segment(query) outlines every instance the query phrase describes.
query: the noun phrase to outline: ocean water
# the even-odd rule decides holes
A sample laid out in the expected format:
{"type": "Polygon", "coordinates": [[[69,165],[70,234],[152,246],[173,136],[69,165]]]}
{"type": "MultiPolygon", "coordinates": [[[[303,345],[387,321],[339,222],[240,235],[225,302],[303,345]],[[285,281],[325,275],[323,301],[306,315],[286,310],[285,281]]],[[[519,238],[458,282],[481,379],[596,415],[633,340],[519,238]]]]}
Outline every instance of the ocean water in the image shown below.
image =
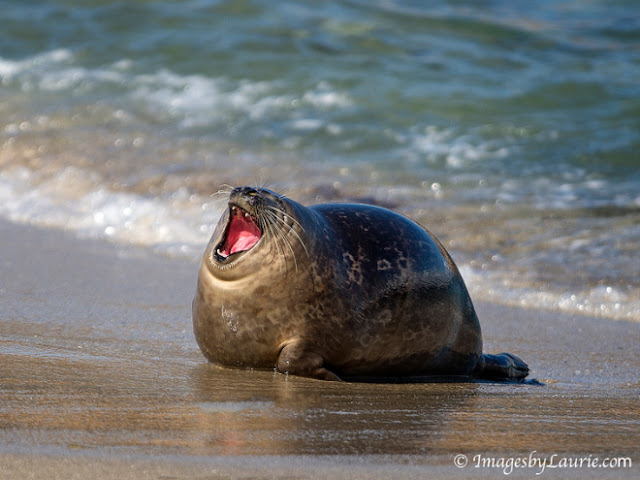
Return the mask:
{"type": "Polygon", "coordinates": [[[440,237],[460,268],[475,299],[640,321],[640,2],[632,0],[503,1],[288,1],[32,0],[28,2],[0,0],[0,215],[11,220],[74,231],[80,236],[144,245],[162,254],[198,258],[223,207],[228,185],[262,184],[305,203],[345,200],[380,204],[412,217],[440,237]]]}

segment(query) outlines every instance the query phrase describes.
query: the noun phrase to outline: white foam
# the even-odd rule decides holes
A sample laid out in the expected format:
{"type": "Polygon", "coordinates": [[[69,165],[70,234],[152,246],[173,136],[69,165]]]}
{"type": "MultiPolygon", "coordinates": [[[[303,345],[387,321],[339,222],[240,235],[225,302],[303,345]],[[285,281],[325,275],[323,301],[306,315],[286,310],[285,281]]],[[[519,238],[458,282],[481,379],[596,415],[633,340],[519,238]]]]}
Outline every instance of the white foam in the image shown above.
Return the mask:
{"type": "Polygon", "coordinates": [[[472,164],[488,159],[495,159],[507,157],[510,153],[509,148],[496,142],[481,139],[471,135],[459,135],[451,129],[441,129],[434,126],[428,126],[422,131],[415,132],[410,138],[407,153],[412,158],[421,158],[430,163],[444,162],[450,168],[460,170],[472,164]]]}
{"type": "Polygon", "coordinates": [[[141,109],[147,104],[161,114],[165,112],[174,117],[186,128],[204,126],[221,123],[227,124],[232,120],[243,122],[247,120],[260,121],[266,118],[287,115],[302,105],[326,109],[331,108],[341,108],[350,104],[346,95],[338,92],[324,91],[326,86],[318,87],[304,93],[299,97],[290,93],[281,93],[277,83],[242,81],[236,82],[223,78],[211,78],[198,75],[180,76],[168,71],[161,71],[151,75],[142,75],[131,79],[136,87],[131,94],[133,99],[141,102],[141,109]]]}
{"type": "Polygon", "coordinates": [[[327,86],[322,84],[299,96],[289,93],[281,93],[279,85],[273,82],[232,81],[223,77],[211,78],[198,75],[182,76],[163,70],[150,75],[135,76],[132,81],[136,86],[131,94],[132,98],[142,103],[142,109],[146,103],[160,112],[166,112],[173,117],[177,117],[182,126],[186,128],[204,126],[220,123],[228,124],[233,118],[240,122],[248,120],[260,121],[266,118],[286,115],[303,105],[326,109],[333,108],[342,108],[351,104],[346,94],[327,90],[327,86]]]}
{"type": "Polygon", "coordinates": [[[2,78],[3,82],[14,76],[21,70],[20,66],[17,62],[6,60],[0,58],[0,77],[2,78]]]}
{"type": "Polygon", "coordinates": [[[193,198],[186,192],[179,191],[168,197],[146,197],[134,194],[108,191],[92,180],[90,175],[74,167],[68,167],[54,177],[41,183],[37,187],[32,187],[33,174],[25,168],[15,168],[9,171],[0,172],[0,215],[18,223],[28,223],[46,227],[62,228],[76,232],[80,237],[107,238],[123,243],[147,246],[168,254],[194,256],[203,249],[220,212],[203,206],[210,206],[200,199],[193,198]]]}
{"type": "Polygon", "coordinates": [[[478,270],[468,265],[459,265],[459,269],[470,292],[472,297],[503,304],[535,309],[544,309],[552,311],[559,311],[571,314],[577,313],[622,320],[640,321],[640,304],[637,300],[640,296],[640,290],[636,289],[624,292],[618,287],[601,285],[591,288],[587,287],[573,291],[567,292],[548,290],[537,290],[532,287],[526,287],[515,285],[509,279],[502,276],[496,271],[478,270]]]}
{"type": "Polygon", "coordinates": [[[324,123],[322,120],[309,118],[294,120],[291,124],[293,128],[297,130],[308,131],[318,130],[322,127],[324,123]]]}
{"type": "Polygon", "coordinates": [[[52,51],[43,53],[32,57],[20,60],[8,60],[0,57],[0,75],[3,84],[7,84],[21,76],[26,77],[21,79],[22,86],[24,90],[28,90],[32,89],[34,84],[38,84],[40,79],[53,69],[60,69],[65,70],[64,65],[68,65],[73,60],[73,54],[68,49],[58,49],[52,51]]]}
{"type": "Polygon", "coordinates": [[[309,103],[314,106],[326,109],[335,108],[346,108],[354,105],[352,100],[346,93],[334,91],[330,85],[326,82],[322,82],[317,85],[316,89],[307,92],[303,95],[302,100],[309,103]]]}
{"type": "Polygon", "coordinates": [[[350,107],[353,102],[347,93],[334,90],[327,82],[321,82],[306,91],[296,94],[283,90],[277,81],[232,80],[225,77],[210,77],[202,75],[180,75],[169,70],[162,69],[152,73],[135,73],[135,63],[127,59],[122,59],[104,67],[89,69],[75,64],[73,54],[70,50],[59,49],[19,61],[0,59],[0,78],[3,84],[17,83],[23,91],[32,92],[36,91],[66,93],[75,96],[91,93],[96,90],[109,89],[113,98],[125,108],[133,107],[138,111],[146,112],[156,119],[163,120],[171,119],[184,128],[212,126],[228,126],[231,122],[260,121],[268,117],[288,114],[299,108],[329,110],[350,107]]]}

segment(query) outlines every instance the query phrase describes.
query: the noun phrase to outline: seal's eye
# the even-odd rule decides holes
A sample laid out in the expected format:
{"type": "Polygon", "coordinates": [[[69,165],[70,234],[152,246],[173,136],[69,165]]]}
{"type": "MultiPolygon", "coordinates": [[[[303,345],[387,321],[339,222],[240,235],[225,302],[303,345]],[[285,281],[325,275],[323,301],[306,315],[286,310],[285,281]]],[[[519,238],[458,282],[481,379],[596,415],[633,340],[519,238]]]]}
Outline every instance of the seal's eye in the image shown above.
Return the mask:
{"type": "Polygon", "coordinates": [[[227,230],[224,240],[218,248],[216,253],[224,259],[235,253],[247,251],[254,247],[260,239],[262,234],[255,218],[241,208],[236,206],[232,206],[229,224],[227,230]]]}

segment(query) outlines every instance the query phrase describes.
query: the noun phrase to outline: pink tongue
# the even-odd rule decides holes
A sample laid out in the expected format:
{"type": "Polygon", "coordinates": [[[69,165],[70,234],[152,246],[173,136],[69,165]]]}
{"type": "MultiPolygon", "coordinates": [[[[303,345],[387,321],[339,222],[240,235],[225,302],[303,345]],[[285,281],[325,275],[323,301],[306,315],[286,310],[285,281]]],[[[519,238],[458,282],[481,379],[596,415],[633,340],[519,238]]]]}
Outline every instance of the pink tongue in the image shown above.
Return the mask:
{"type": "Polygon", "coordinates": [[[235,242],[231,247],[230,254],[251,249],[259,241],[259,237],[254,234],[250,232],[241,232],[238,236],[238,238],[235,242]]]}
{"type": "Polygon", "coordinates": [[[223,250],[227,255],[251,249],[260,239],[261,233],[258,227],[250,217],[246,217],[239,212],[233,215],[225,244],[223,250]]]}

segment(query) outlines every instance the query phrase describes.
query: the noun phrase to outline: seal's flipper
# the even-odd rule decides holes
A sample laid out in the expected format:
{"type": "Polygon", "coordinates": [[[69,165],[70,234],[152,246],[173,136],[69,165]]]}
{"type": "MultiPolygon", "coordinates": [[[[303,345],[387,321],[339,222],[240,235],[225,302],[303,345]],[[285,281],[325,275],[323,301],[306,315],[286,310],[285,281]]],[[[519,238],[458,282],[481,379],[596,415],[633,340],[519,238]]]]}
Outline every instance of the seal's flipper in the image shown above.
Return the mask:
{"type": "Polygon", "coordinates": [[[474,376],[478,378],[493,380],[522,380],[529,374],[529,369],[526,363],[517,356],[507,353],[499,354],[483,354],[477,368],[474,376]]]}
{"type": "Polygon", "coordinates": [[[324,359],[318,354],[309,349],[305,348],[304,342],[297,340],[291,340],[282,344],[276,366],[277,371],[283,373],[331,381],[343,381],[336,374],[324,367],[324,359]]]}

